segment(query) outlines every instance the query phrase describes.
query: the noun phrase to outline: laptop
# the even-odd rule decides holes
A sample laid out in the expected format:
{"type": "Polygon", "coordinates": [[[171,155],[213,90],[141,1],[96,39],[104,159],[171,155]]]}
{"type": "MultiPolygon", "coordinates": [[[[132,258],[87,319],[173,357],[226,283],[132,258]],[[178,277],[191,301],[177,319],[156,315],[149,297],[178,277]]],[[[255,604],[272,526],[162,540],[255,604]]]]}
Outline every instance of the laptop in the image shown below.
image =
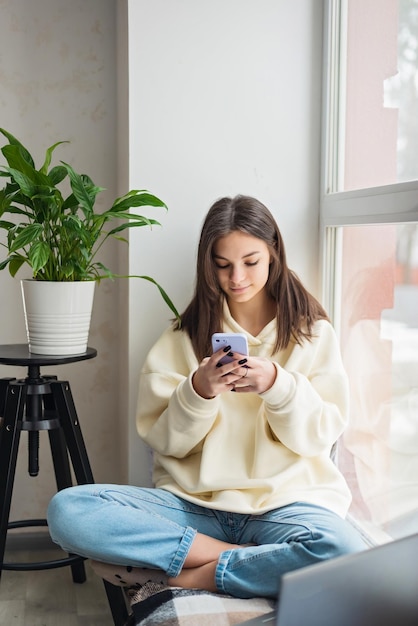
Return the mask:
{"type": "Polygon", "coordinates": [[[275,611],[241,623],[246,626],[418,626],[418,533],[410,536],[356,553],[339,557],[285,574],[281,580],[280,597],[275,611]]]}

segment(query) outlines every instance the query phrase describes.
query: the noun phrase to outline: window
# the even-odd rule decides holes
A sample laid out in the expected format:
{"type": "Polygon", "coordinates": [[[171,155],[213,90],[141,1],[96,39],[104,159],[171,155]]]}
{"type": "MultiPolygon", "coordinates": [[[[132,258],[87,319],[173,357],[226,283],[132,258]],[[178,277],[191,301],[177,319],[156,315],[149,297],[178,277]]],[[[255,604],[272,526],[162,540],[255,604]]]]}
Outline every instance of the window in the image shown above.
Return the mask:
{"type": "Polygon", "coordinates": [[[393,537],[417,531],[418,495],[418,223],[397,224],[377,224],[362,226],[346,226],[342,228],[341,299],[341,345],[343,358],[350,380],[351,409],[349,426],[342,439],[339,462],[354,495],[352,514],[373,535],[379,530],[393,537]]]}
{"type": "Polygon", "coordinates": [[[343,105],[340,131],[344,138],[344,163],[340,178],[341,190],[359,189],[418,179],[418,0],[345,0],[341,5],[344,33],[341,39],[341,54],[344,65],[340,80],[344,77],[345,85],[341,84],[343,105]]]}
{"type": "Polygon", "coordinates": [[[324,252],[323,298],[340,338],[342,354],[350,381],[351,406],[349,426],[340,443],[338,462],[352,490],[353,500],[350,514],[354,522],[375,541],[381,541],[418,532],[418,181],[418,0],[329,0],[326,4],[326,59],[323,189],[321,209],[321,227],[324,252]]]}

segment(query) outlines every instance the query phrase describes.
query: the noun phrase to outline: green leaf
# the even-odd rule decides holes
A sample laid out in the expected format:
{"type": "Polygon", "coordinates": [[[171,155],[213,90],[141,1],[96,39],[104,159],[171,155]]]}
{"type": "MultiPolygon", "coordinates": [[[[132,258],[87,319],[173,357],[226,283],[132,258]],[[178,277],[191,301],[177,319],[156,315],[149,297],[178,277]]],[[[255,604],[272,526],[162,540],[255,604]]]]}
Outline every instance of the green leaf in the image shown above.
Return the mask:
{"type": "Polygon", "coordinates": [[[124,212],[113,211],[112,208],[100,215],[106,218],[106,221],[109,221],[109,218],[112,218],[120,220],[123,219],[130,221],[134,221],[138,222],[137,226],[148,226],[157,225],[161,226],[160,222],[154,219],[128,212],[122,211],[124,212]]]}
{"type": "Polygon", "coordinates": [[[24,174],[34,182],[38,182],[38,184],[45,184],[48,182],[46,178],[36,170],[32,164],[27,162],[18,146],[12,145],[7,145],[2,148],[2,152],[6,159],[10,169],[7,171],[16,170],[24,174]]]}
{"type": "Polygon", "coordinates": [[[55,189],[51,186],[37,185],[33,194],[32,197],[33,200],[38,199],[42,200],[42,201],[47,203],[55,197],[55,199],[60,197],[59,191],[55,189]]]}
{"type": "Polygon", "coordinates": [[[22,166],[21,170],[10,167],[8,171],[13,180],[19,187],[22,193],[30,198],[38,191],[37,188],[40,187],[50,191],[51,186],[49,179],[45,176],[34,170],[28,166],[22,166]]]}
{"type": "Polygon", "coordinates": [[[34,194],[36,189],[36,185],[32,182],[31,178],[30,178],[23,173],[15,169],[9,168],[9,171],[14,180],[19,186],[21,190],[24,195],[30,197],[34,194]]]}
{"type": "Polygon", "coordinates": [[[108,278],[113,279],[115,276],[112,271],[108,268],[104,264],[100,262],[96,262],[95,264],[94,262],[94,267],[100,269],[103,273],[104,271],[105,276],[100,277],[102,278],[108,278]]]}
{"type": "Polygon", "coordinates": [[[0,228],[2,228],[8,231],[16,225],[14,223],[3,220],[0,220],[0,228]]]}
{"type": "Polygon", "coordinates": [[[143,191],[133,190],[115,201],[111,208],[114,211],[123,211],[135,207],[144,206],[161,207],[167,209],[166,204],[160,199],[153,195],[143,191]]]}
{"type": "Polygon", "coordinates": [[[0,216],[8,209],[11,203],[11,200],[9,196],[4,189],[0,189],[0,216]]]}
{"type": "Polygon", "coordinates": [[[73,275],[75,270],[75,266],[73,262],[69,259],[65,262],[66,263],[62,265],[61,270],[63,274],[67,279],[73,275]]]}
{"type": "Polygon", "coordinates": [[[47,264],[48,260],[50,256],[50,247],[46,243],[42,241],[38,241],[31,246],[30,250],[28,255],[30,263],[32,267],[34,275],[47,264]]]}
{"type": "Polygon", "coordinates": [[[25,161],[33,167],[35,166],[34,161],[31,155],[27,149],[10,133],[4,129],[0,127],[0,132],[8,139],[10,144],[13,145],[18,146],[25,161]]]}
{"type": "Polygon", "coordinates": [[[89,215],[93,212],[94,203],[91,198],[85,187],[82,176],[76,172],[74,170],[68,163],[62,162],[63,165],[67,170],[70,180],[71,186],[73,193],[82,209],[89,215]]]}
{"type": "Polygon", "coordinates": [[[56,166],[50,170],[48,174],[48,177],[53,185],[56,185],[60,183],[67,175],[67,169],[62,166],[56,166]]]}
{"type": "Polygon", "coordinates": [[[133,275],[129,277],[135,278],[134,277],[143,279],[148,281],[154,284],[158,289],[163,299],[174,314],[179,322],[180,320],[180,315],[176,308],[174,304],[165,291],[154,279],[148,276],[144,275],[138,276],[133,275]]]}
{"type": "MultiPolygon", "coordinates": [[[[108,232],[108,236],[112,236],[116,233],[120,232],[128,228],[141,227],[147,225],[152,225],[147,222],[142,223],[135,221],[136,222],[128,223],[124,223],[114,228],[108,232]]],[[[160,226],[159,222],[153,221],[152,223],[160,226]]]]}
{"type": "Polygon", "coordinates": [[[19,255],[20,256],[14,256],[10,258],[9,265],[9,272],[12,277],[16,277],[15,276],[20,268],[26,261],[25,257],[23,257],[19,255]]]}
{"type": "Polygon", "coordinates": [[[76,209],[78,206],[78,201],[74,194],[72,193],[65,199],[62,208],[64,211],[68,209],[76,209]]]}
{"type": "Polygon", "coordinates": [[[44,163],[40,170],[43,174],[47,174],[51,161],[52,157],[52,154],[56,147],[60,145],[66,143],[70,143],[67,141],[59,141],[47,149],[46,152],[44,163]]]}
{"type": "Polygon", "coordinates": [[[8,194],[3,190],[5,189],[0,189],[0,217],[4,213],[9,210],[10,205],[12,201],[8,194]]]}
{"type": "MultiPolygon", "coordinates": [[[[27,201],[28,203],[24,206],[27,208],[22,208],[11,205],[7,210],[7,212],[11,214],[15,214],[24,215],[29,220],[34,219],[34,213],[31,207],[31,205],[29,205],[29,201],[27,201]]],[[[14,199],[15,202],[17,197],[17,195],[14,199]]]]}
{"type": "Polygon", "coordinates": [[[0,262],[0,271],[6,268],[6,267],[9,263],[10,262],[10,258],[6,258],[6,259],[0,262]]]}
{"type": "Polygon", "coordinates": [[[25,225],[22,229],[16,236],[10,248],[10,252],[15,252],[21,248],[34,243],[38,238],[43,231],[43,225],[35,223],[33,224],[25,225]]]}

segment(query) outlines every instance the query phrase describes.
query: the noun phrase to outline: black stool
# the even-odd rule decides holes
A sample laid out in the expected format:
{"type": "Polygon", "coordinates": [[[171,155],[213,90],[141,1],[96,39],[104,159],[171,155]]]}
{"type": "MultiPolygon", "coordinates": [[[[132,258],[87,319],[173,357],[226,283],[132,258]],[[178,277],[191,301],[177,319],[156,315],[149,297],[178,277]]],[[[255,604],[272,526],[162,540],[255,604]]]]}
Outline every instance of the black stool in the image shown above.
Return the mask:
{"type": "MultiPolygon", "coordinates": [[[[0,363],[15,366],[27,366],[28,371],[26,379],[6,378],[0,379],[0,578],[2,570],[14,570],[29,571],[71,566],[73,582],[82,583],[86,580],[84,559],[76,554],[57,560],[32,563],[4,563],[4,554],[8,529],[47,525],[46,519],[32,519],[9,522],[9,518],[20,436],[22,430],[28,431],[28,471],[31,476],[37,476],[39,469],[39,432],[45,429],[48,433],[56,481],[58,491],[72,485],[69,458],[78,484],[95,483],[68,381],[59,381],[56,376],[42,376],[39,367],[71,363],[93,358],[98,354],[94,348],[88,348],[83,354],[64,356],[44,356],[30,353],[26,344],[0,345],[0,363]]],[[[128,615],[123,589],[104,581],[106,591],[115,626],[121,626],[126,622],[128,615]]]]}

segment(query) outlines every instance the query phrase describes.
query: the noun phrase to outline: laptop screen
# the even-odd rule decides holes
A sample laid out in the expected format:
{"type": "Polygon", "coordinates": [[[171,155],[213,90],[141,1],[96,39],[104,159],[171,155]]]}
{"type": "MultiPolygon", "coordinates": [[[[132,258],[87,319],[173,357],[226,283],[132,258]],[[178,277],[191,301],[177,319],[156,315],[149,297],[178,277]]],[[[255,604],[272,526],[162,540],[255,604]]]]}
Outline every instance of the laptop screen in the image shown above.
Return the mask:
{"type": "Polygon", "coordinates": [[[418,626],[418,533],[411,536],[357,553],[336,558],[317,565],[311,566],[283,575],[276,620],[276,626],[418,626]]]}

